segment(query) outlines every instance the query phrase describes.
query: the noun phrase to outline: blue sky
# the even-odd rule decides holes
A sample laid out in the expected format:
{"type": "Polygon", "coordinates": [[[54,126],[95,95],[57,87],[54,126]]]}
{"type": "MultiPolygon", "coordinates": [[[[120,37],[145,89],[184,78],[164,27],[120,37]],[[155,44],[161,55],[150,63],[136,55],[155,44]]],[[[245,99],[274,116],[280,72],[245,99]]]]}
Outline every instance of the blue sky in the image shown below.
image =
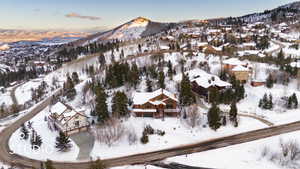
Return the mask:
{"type": "Polygon", "coordinates": [[[178,21],[193,19],[200,19],[231,16],[237,16],[247,14],[254,12],[258,12],[273,8],[290,2],[294,2],[296,0],[104,0],[30,0],[1,0],[0,11],[0,28],[5,29],[63,29],[70,30],[107,29],[121,24],[139,16],[143,16],[152,20],[165,22],[178,21]]]}

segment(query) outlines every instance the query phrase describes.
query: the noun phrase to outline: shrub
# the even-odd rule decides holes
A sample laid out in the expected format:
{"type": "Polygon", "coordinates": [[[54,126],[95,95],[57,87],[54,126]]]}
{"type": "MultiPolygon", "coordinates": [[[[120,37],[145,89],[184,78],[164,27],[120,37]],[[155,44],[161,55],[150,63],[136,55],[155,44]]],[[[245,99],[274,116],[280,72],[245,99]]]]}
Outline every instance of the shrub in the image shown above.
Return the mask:
{"type": "Polygon", "coordinates": [[[143,134],[140,140],[142,144],[147,144],[149,142],[149,138],[148,135],[143,132],[143,134]]]}

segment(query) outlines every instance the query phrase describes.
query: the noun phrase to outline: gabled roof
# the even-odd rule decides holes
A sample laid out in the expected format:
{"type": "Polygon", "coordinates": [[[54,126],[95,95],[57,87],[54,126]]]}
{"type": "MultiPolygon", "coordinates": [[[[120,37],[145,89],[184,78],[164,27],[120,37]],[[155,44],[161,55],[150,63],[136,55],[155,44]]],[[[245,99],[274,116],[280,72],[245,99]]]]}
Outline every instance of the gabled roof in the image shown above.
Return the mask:
{"type": "Polygon", "coordinates": [[[249,69],[241,65],[239,65],[235,66],[232,70],[233,71],[249,71],[249,69]]]}
{"type": "Polygon", "coordinates": [[[231,58],[223,61],[224,64],[235,65],[244,65],[245,63],[236,58],[231,58]]]}
{"type": "Polygon", "coordinates": [[[168,91],[164,89],[158,89],[158,90],[151,92],[137,92],[133,93],[133,103],[139,105],[146,104],[144,103],[150,102],[151,104],[156,104],[154,100],[154,102],[151,103],[150,101],[152,99],[162,94],[168,97],[173,100],[178,101],[175,95],[168,91]]]}
{"type": "Polygon", "coordinates": [[[215,75],[209,74],[206,72],[200,69],[195,69],[187,72],[189,76],[191,82],[195,82],[200,86],[204,88],[208,88],[212,86],[223,87],[230,87],[231,85],[231,84],[222,80],[217,76],[215,75]]]}
{"type": "Polygon", "coordinates": [[[69,108],[67,106],[60,102],[57,102],[56,104],[51,107],[51,113],[55,113],[59,116],[67,110],[69,108]]]}

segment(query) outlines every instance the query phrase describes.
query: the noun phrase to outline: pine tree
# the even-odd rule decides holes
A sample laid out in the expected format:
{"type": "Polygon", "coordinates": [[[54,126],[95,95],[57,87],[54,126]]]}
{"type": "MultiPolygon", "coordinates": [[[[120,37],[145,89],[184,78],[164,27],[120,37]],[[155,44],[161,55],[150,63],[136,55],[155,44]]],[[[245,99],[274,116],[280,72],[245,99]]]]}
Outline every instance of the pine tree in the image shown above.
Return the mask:
{"type": "Polygon", "coordinates": [[[21,128],[21,138],[25,140],[27,140],[29,137],[29,132],[24,123],[23,125],[22,123],[21,128]]]}
{"type": "Polygon", "coordinates": [[[71,76],[67,75],[67,80],[64,84],[64,94],[69,100],[73,100],[75,98],[76,94],[76,89],[75,91],[73,80],[69,77],[71,76]]]}
{"type": "Polygon", "coordinates": [[[96,103],[95,111],[98,117],[98,121],[103,122],[109,118],[109,115],[107,103],[107,94],[106,94],[104,89],[100,84],[95,87],[96,103]]]}
{"type": "Polygon", "coordinates": [[[75,84],[78,84],[80,82],[79,77],[77,72],[73,72],[72,75],[72,79],[75,84]]]}
{"type": "Polygon", "coordinates": [[[162,71],[160,72],[159,73],[159,78],[158,76],[159,80],[158,78],[158,84],[160,88],[165,89],[165,76],[163,71],[162,71]]]}
{"type": "Polygon", "coordinates": [[[216,130],[221,126],[220,119],[221,121],[220,114],[220,110],[217,106],[216,104],[213,104],[211,108],[209,110],[207,115],[209,127],[214,130],[216,130]]]}
{"type": "Polygon", "coordinates": [[[168,64],[168,75],[171,80],[172,80],[173,76],[173,67],[171,62],[169,59],[168,64]]]}
{"type": "Polygon", "coordinates": [[[269,97],[267,105],[268,105],[267,108],[268,109],[272,109],[273,107],[273,98],[271,94],[269,94],[269,97]]]}
{"type": "Polygon", "coordinates": [[[139,71],[138,67],[136,63],[133,63],[131,68],[130,75],[130,79],[131,79],[130,81],[131,83],[134,87],[135,89],[138,84],[140,79],[139,78],[139,71]]]}
{"type": "Polygon", "coordinates": [[[295,93],[293,93],[292,98],[294,105],[294,107],[292,108],[297,109],[298,107],[298,101],[297,97],[295,93]]]}
{"type": "Polygon", "coordinates": [[[233,124],[234,123],[237,121],[237,110],[238,112],[236,105],[235,101],[234,103],[233,101],[230,108],[229,117],[230,115],[230,120],[233,124]]]}
{"type": "Polygon", "coordinates": [[[58,150],[58,151],[65,152],[69,150],[72,146],[71,141],[68,136],[64,135],[66,134],[62,132],[60,132],[58,137],[56,139],[56,143],[55,148],[59,149],[58,150]]]}
{"type": "Polygon", "coordinates": [[[45,163],[45,169],[55,169],[51,160],[47,160],[45,163]]]}
{"type": "Polygon", "coordinates": [[[188,75],[183,74],[181,83],[180,84],[180,92],[179,99],[181,106],[186,107],[191,105],[195,103],[196,101],[196,99],[192,91],[192,89],[190,81],[188,75]]]}
{"type": "Polygon", "coordinates": [[[210,103],[212,103],[216,104],[220,103],[220,94],[218,89],[213,87],[214,88],[211,88],[208,92],[208,98],[210,103]]]}
{"type": "Polygon", "coordinates": [[[146,80],[147,92],[152,92],[153,91],[152,87],[152,83],[150,79],[148,77],[146,80]]]}
{"type": "Polygon", "coordinates": [[[274,81],[272,75],[270,74],[266,80],[266,87],[268,88],[272,88],[274,84],[274,81]]]}
{"type": "Polygon", "coordinates": [[[114,115],[114,116],[119,117],[121,117],[128,116],[129,112],[128,107],[128,99],[125,93],[119,91],[115,93],[113,98],[112,101],[112,111],[114,115]]]}

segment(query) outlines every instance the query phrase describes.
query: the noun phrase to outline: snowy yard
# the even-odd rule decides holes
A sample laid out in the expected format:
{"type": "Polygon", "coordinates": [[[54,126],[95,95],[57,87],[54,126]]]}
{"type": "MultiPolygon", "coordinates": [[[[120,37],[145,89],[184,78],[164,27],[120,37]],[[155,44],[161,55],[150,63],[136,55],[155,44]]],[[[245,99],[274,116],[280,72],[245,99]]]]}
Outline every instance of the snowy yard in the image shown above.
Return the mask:
{"type": "Polygon", "coordinates": [[[212,130],[208,127],[200,127],[192,129],[185,125],[180,119],[174,118],[166,118],[164,122],[160,119],[146,118],[135,118],[133,117],[124,123],[127,129],[133,129],[136,133],[138,137],[137,144],[133,145],[129,145],[127,138],[124,138],[119,142],[110,147],[104,144],[102,144],[96,141],[91,155],[94,159],[99,157],[102,159],[114,157],[124,156],[133,154],[153,151],[188,144],[195,143],[211,139],[240,133],[248,131],[263,128],[268,126],[256,120],[248,118],[241,118],[240,123],[238,128],[235,128],[229,124],[226,126],[221,128],[216,132],[212,130]],[[149,136],[149,143],[144,145],[140,143],[139,139],[141,138],[144,126],[150,124],[153,128],[165,131],[167,133],[163,136],[153,135],[149,136]]]}
{"type": "Polygon", "coordinates": [[[270,151],[277,152],[279,153],[280,148],[279,143],[281,139],[285,142],[292,140],[300,141],[300,131],[290,133],[259,140],[250,142],[218,149],[214,150],[192,154],[185,156],[180,156],[167,159],[166,161],[171,162],[175,162],[183,164],[196,166],[203,167],[213,168],[232,169],[232,168],[237,169],[258,169],[265,168],[276,169],[280,169],[285,168],[276,163],[271,162],[268,155],[263,158],[263,148],[268,147],[270,151]]]}
{"type": "Polygon", "coordinates": [[[36,130],[37,134],[41,135],[43,144],[42,142],[41,148],[37,150],[33,150],[31,149],[30,138],[27,140],[22,140],[20,136],[21,132],[20,133],[20,129],[14,132],[9,141],[9,146],[12,151],[17,154],[30,158],[38,160],[45,160],[49,159],[55,161],[75,161],[79,152],[79,148],[74,142],[70,142],[72,143],[72,147],[70,151],[62,153],[63,152],[58,152],[56,148],[55,147],[55,140],[58,135],[58,132],[49,130],[48,126],[46,121],[44,121],[45,116],[48,115],[48,108],[46,108],[32,119],[31,122],[33,122],[33,128],[36,130]]]}

